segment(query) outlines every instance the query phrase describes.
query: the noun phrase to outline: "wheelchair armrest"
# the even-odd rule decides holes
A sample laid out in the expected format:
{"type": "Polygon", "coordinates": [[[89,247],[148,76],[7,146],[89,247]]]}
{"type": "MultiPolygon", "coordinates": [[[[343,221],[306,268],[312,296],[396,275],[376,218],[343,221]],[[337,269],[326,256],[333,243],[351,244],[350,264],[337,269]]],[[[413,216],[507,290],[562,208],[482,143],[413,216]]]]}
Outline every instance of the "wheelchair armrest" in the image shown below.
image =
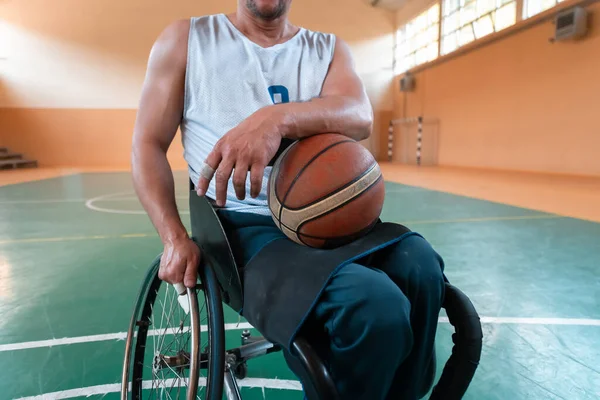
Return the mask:
{"type": "Polygon", "coordinates": [[[455,327],[455,332],[452,337],[454,344],[450,358],[446,363],[437,385],[433,389],[430,399],[442,399],[446,400],[461,399],[464,395],[472,379],[479,364],[482,348],[482,342],[483,334],[479,316],[473,305],[467,296],[454,286],[446,282],[445,296],[443,306],[448,316],[449,322],[455,327]]]}
{"type": "Polygon", "coordinates": [[[241,311],[243,304],[243,293],[242,284],[238,269],[225,232],[213,206],[206,197],[200,197],[192,189],[189,199],[190,216],[193,240],[199,245],[202,251],[201,259],[205,267],[212,268],[223,291],[223,301],[236,311],[241,311]]]}

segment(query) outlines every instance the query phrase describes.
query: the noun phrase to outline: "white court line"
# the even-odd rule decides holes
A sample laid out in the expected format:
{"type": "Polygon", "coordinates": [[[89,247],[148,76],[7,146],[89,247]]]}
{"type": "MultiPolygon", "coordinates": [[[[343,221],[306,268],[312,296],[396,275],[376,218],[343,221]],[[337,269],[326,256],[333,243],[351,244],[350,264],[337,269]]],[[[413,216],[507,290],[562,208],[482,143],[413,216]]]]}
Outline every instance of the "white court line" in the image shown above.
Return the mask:
{"type": "MultiPolygon", "coordinates": [[[[0,345],[0,352],[20,350],[46,347],[50,347],[83,343],[117,340],[125,340],[127,336],[127,332],[120,332],[118,333],[93,335],[65,338],[54,339],[17,343],[0,345]]],[[[248,323],[232,323],[230,324],[225,324],[225,330],[237,330],[252,329],[253,327],[248,323]]],[[[150,330],[147,336],[155,336],[159,334],[158,330],[150,330]]],[[[207,325],[201,325],[201,331],[207,331],[207,325]]],[[[175,328],[171,328],[168,333],[174,333],[175,328]]],[[[160,334],[164,332],[164,330],[160,330],[160,334]]]]}
{"type": "Polygon", "coordinates": [[[486,324],[515,324],[538,325],[557,325],[580,326],[600,326],[600,320],[596,319],[559,318],[524,318],[502,317],[481,317],[481,323],[486,324]]]}
{"type": "MultiPolygon", "coordinates": [[[[116,199],[112,200],[112,198],[119,196],[127,195],[131,195],[131,192],[121,192],[119,193],[115,193],[99,196],[89,199],[85,202],[85,206],[89,209],[94,211],[114,214],[135,215],[145,215],[147,214],[145,210],[128,210],[108,208],[98,206],[93,203],[101,201],[116,201],[120,199],[116,199]]],[[[180,211],[179,213],[183,215],[185,214],[189,214],[189,211],[180,211]]]]}
{"type": "MultiPolygon", "coordinates": [[[[51,400],[66,399],[78,397],[88,397],[94,395],[98,395],[110,393],[119,393],[121,390],[121,384],[117,383],[86,387],[42,394],[37,396],[23,397],[17,400],[51,400]]],[[[299,381],[274,379],[256,378],[244,378],[246,379],[236,381],[239,387],[279,389],[282,390],[292,390],[301,391],[302,387],[299,381]]],[[[164,384],[166,387],[178,386],[184,385],[187,380],[177,380],[172,378],[164,380],[164,384]]],[[[152,389],[152,381],[143,381],[142,385],[143,389],[152,389]]],[[[199,378],[199,386],[206,386],[206,378],[199,378]]]]}
{"type": "MultiPolygon", "coordinates": [[[[90,199],[84,198],[73,198],[71,199],[56,199],[34,200],[12,200],[0,201],[0,204],[4,204],[8,205],[13,204],[19,205],[20,204],[43,204],[66,203],[85,203],[90,199]]],[[[130,201],[139,201],[139,198],[134,196],[128,196],[130,197],[110,198],[101,200],[105,202],[130,201]]],[[[176,196],[176,199],[180,199],[184,200],[189,198],[186,196],[176,196]]]]}
{"type": "Polygon", "coordinates": [[[64,203],[71,203],[84,202],[88,199],[81,198],[83,199],[58,199],[36,200],[18,200],[4,201],[0,201],[0,204],[41,204],[64,203]]]}
{"type": "MultiPolygon", "coordinates": [[[[0,352],[22,350],[27,349],[84,343],[96,342],[114,340],[125,340],[127,332],[119,332],[120,333],[94,335],[26,342],[0,345],[0,352]]],[[[485,317],[480,317],[481,324],[511,324],[534,325],[552,325],[575,326],[600,326],[600,319],[551,318],[529,318],[507,317],[485,317]]],[[[225,331],[236,330],[253,329],[252,325],[248,323],[231,323],[225,325],[225,331]]],[[[441,323],[449,323],[448,317],[440,317],[438,321],[441,323]]],[[[150,330],[148,335],[153,336],[159,333],[155,330],[150,330]]],[[[207,325],[201,325],[201,331],[207,331],[207,325]]]]}
{"type": "MultiPolygon", "coordinates": [[[[579,326],[600,326],[600,319],[587,319],[565,318],[530,318],[508,317],[488,317],[482,316],[480,320],[482,324],[513,324],[536,325],[556,325],[579,326]]],[[[440,317],[438,321],[444,323],[449,323],[448,317],[440,317]]]]}

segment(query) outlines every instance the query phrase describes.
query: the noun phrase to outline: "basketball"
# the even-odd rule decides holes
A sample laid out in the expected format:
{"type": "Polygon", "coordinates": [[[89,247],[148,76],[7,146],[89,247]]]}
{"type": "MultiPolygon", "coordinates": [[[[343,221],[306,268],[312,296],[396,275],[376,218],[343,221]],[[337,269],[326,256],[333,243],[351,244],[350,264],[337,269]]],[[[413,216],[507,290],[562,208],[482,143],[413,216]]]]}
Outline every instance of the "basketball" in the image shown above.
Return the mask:
{"type": "Polygon", "coordinates": [[[296,142],[287,148],[276,161],[270,175],[268,187],[268,201],[271,214],[276,224],[285,235],[296,242],[310,247],[326,249],[338,247],[349,243],[368,233],[378,221],[384,203],[385,187],[379,165],[369,151],[358,142],[340,134],[320,134],[296,142]]]}

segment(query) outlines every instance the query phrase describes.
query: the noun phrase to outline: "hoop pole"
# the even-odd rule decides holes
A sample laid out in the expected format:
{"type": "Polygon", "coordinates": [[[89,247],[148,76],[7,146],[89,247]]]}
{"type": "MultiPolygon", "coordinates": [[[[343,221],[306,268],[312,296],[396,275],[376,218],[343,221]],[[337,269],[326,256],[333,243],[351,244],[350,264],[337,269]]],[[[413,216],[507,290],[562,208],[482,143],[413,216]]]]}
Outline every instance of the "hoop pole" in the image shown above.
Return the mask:
{"type": "Polygon", "coordinates": [[[418,122],[417,143],[417,148],[416,157],[417,165],[420,166],[421,164],[421,158],[422,138],[423,118],[424,117],[420,116],[418,118],[418,122]]]}
{"type": "Polygon", "coordinates": [[[390,162],[392,161],[393,149],[393,140],[394,128],[393,123],[394,122],[390,121],[388,129],[388,161],[390,162]]]}

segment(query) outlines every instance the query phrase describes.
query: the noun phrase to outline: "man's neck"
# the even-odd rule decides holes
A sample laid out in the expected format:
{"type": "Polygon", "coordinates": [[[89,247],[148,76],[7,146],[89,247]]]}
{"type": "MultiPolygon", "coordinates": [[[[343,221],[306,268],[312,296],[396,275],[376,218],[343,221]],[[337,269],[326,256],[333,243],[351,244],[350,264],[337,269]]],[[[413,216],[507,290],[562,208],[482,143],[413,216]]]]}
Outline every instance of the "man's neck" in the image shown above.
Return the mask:
{"type": "Polygon", "coordinates": [[[298,32],[298,28],[289,23],[286,15],[280,17],[274,20],[263,20],[253,15],[246,8],[240,8],[236,13],[229,16],[236,27],[251,40],[261,45],[270,46],[287,41],[298,32]]]}

